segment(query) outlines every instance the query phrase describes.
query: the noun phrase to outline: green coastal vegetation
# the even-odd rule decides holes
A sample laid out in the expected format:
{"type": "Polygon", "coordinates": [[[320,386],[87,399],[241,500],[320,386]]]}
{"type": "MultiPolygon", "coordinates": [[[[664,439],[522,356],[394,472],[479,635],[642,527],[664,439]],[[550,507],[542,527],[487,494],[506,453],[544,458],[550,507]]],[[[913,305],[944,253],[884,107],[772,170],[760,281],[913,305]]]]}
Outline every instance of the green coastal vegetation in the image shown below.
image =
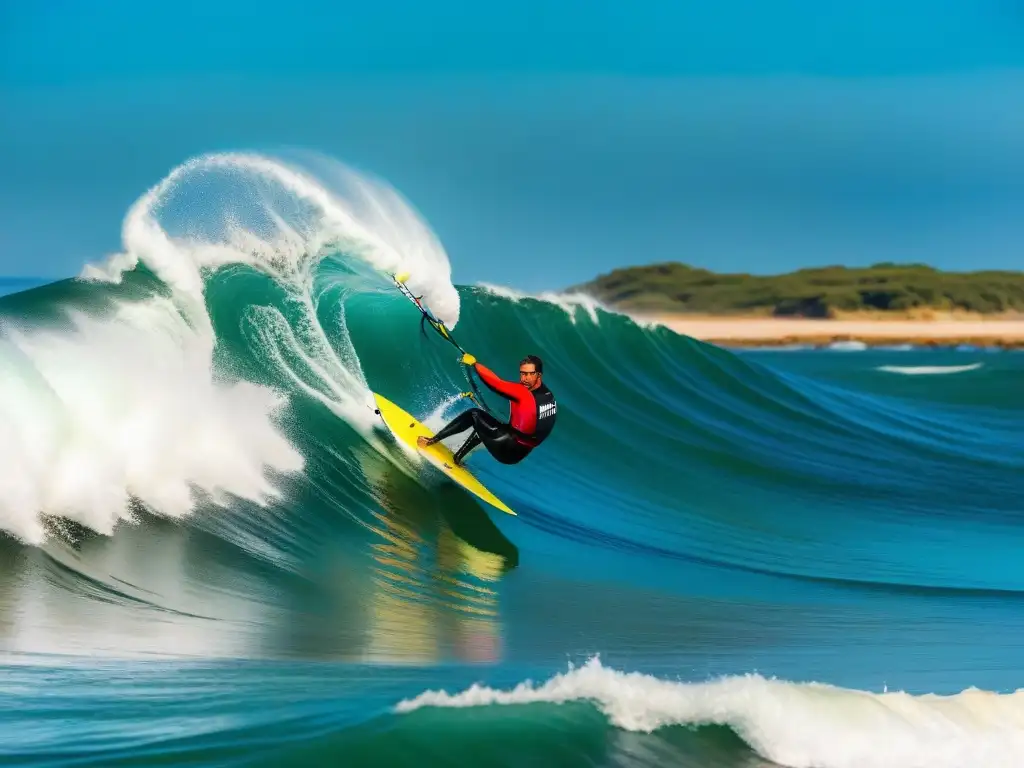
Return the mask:
{"type": "Polygon", "coordinates": [[[774,275],[755,275],[743,273],[719,273],[674,262],[617,269],[569,290],[584,292],[610,306],[631,312],[826,318],[865,312],[898,315],[923,310],[977,313],[986,315],[1024,312],[1024,272],[998,271],[946,272],[924,264],[880,263],[867,267],[823,266],[774,275]]]}

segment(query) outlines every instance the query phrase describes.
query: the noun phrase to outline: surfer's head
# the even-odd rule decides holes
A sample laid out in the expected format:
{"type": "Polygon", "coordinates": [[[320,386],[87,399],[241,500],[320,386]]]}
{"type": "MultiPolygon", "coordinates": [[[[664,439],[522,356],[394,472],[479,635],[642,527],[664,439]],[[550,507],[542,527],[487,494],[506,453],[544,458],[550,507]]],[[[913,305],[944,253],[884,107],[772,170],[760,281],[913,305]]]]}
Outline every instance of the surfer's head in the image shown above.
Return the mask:
{"type": "Polygon", "coordinates": [[[533,390],[540,386],[542,381],[543,365],[542,359],[535,355],[529,355],[520,362],[519,367],[520,383],[529,389],[533,390]]]}

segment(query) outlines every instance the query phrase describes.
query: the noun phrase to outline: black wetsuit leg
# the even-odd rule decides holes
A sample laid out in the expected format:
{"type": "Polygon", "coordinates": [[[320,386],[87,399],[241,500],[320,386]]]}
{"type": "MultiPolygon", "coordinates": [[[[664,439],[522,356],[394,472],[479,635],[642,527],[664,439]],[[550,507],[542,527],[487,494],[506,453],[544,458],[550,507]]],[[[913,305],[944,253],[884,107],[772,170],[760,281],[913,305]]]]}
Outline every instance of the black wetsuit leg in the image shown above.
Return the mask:
{"type": "Polygon", "coordinates": [[[517,441],[509,426],[501,422],[482,409],[474,408],[463,412],[437,433],[430,442],[437,442],[472,427],[474,432],[454,457],[459,464],[468,452],[481,442],[494,459],[504,464],[512,464],[520,462],[531,450],[517,441]]]}
{"type": "Polygon", "coordinates": [[[479,434],[474,430],[460,448],[454,454],[454,460],[456,464],[461,465],[469,452],[482,443],[482,439],[479,434]]]}
{"type": "Polygon", "coordinates": [[[428,442],[432,444],[474,427],[474,422],[473,411],[478,409],[471,409],[461,413],[436,433],[428,442]]]}

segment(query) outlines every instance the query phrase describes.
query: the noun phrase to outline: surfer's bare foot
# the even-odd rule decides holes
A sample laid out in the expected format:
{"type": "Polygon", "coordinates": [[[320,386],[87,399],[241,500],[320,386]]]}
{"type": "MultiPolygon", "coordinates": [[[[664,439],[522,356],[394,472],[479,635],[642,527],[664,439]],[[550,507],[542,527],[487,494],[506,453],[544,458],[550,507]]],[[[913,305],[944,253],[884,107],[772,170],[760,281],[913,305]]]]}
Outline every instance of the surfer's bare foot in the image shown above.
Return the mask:
{"type": "Polygon", "coordinates": [[[429,440],[426,436],[419,436],[417,439],[417,446],[421,448],[427,447],[431,444],[429,440]]]}

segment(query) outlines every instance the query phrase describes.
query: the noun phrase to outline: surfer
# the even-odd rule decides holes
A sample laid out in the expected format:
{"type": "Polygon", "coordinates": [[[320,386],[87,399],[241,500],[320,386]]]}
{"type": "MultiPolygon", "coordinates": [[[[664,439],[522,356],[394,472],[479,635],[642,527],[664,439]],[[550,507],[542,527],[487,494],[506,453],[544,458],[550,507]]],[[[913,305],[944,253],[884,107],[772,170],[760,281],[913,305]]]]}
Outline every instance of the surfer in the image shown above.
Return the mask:
{"type": "Polygon", "coordinates": [[[473,408],[460,414],[431,438],[420,436],[417,441],[418,447],[426,447],[468,429],[474,431],[454,455],[456,465],[461,465],[464,458],[471,450],[482,443],[494,459],[504,464],[515,464],[521,461],[550,434],[555,422],[556,406],[554,395],[543,382],[543,363],[539,356],[529,355],[519,363],[519,383],[503,380],[469,354],[464,354],[460,360],[463,365],[472,366],[483,382],[494,392],[510,401],[510,415],[508,423],[501,422],[482,408],[473,408]]]}

